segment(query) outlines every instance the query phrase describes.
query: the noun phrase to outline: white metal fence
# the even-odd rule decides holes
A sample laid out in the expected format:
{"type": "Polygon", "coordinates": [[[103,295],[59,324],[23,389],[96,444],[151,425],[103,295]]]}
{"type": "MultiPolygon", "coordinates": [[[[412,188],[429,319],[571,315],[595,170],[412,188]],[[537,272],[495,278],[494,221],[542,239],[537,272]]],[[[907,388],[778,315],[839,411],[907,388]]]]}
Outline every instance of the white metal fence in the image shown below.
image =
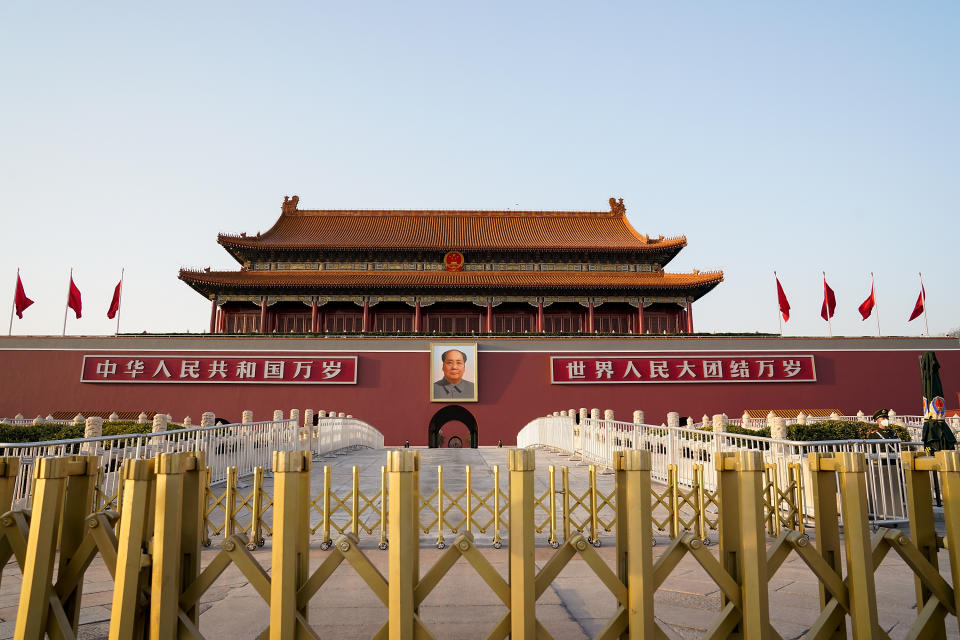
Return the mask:
{"type": "Polygon", "coordinates": [[[123,461],[129,459],[151,459],[161,453],[182,452],[204,452],[212,483],[225,481],[228,467],[237,467],[239,477],[253,474],[254,467],[272,468],[272,451],[309,450],[317,456],[352,447],[383,448],[383,435],[370,425],[356,418],[319,418],[316,426],[299,427],[297,421],[288,419],[173,430],[147,434],[137,434],[57,441],[26,443],[0,443],[0,456],[20,457],[13,507],[24,506],[32,491],[34,459],[46,456],[99,455],[101,466],[99,488],[106,499],[117,491],[123,461]]]}
{"type": "Polygon", "coordinates": [[[918,448],[918,443],[905,443],[898,440],[857,440],[810,442],[779,440],[757,436],[723,433],[680,427],[668,427],[586,418],[578,425],[573,418],[562,416],[550,416],[533,420],[518,433],[517,447],[546,446],[579,456],[585,461],[600,466],[611,467],[613,451],[628,449],[649,450],[652,454],[652,478],[667,483],[670,465],[676,466],[678,483],[691,488],[696,480],[695,465],[702,466],[705,489],[712,490],[716,488],[714,453],[744,449],[755,449],[763,452],[765,462],[778,464],[779,479],[786,485],[789,464],[794,463],[802,466],[805,491],[804,504],[812,504],[808,454],[815,452],[863,452],[870,466],[867,479],[872,522],[907,522],[901,452],[918,448]]]}

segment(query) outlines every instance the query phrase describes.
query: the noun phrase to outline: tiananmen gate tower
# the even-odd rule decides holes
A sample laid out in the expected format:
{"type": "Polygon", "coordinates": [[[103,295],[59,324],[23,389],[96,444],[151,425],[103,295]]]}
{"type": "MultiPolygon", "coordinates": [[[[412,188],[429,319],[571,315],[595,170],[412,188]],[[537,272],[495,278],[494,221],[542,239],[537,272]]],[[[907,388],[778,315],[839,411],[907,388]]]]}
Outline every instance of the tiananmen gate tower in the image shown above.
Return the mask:
{"type": "Polygon", "coordinates": [[[665,273],[664,268],[686,245],[686,237],[652,237],[636,232],[628,222],[623,201],[610,198],[608,211],[465,211],[299,210],[297,195],[284,200],[279,220],[264,234],[219,235],[218,241],[241,265],[240,271],[180,271],[179,278],[212,301],[210,333],[495,333],[499,334],[556,333],[693,333],[692,304],[723,280],[722,272],[665,273]]]}

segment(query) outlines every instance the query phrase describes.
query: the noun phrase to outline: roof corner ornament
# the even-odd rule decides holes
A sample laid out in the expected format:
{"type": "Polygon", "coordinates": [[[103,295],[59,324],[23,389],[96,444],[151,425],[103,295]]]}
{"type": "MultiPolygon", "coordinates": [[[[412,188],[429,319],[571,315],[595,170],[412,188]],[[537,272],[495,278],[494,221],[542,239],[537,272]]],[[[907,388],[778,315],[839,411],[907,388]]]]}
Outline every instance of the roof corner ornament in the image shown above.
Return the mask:
{"type": "Polygon", "coordinates": [[[282,214],[292,213],[296,211],[299,200],[299,197],[296,195],[291,196],[293,197],[285,196],[282,206],[282,214]]]}
{"type": "Polygon", "coordinates": [[[626,211],[626,208],[624,204],[623,198],[618,199],[611,197],[609,200],[610,207],[611,212],[617,214],[621,215],[625,215],[626,211]]]}

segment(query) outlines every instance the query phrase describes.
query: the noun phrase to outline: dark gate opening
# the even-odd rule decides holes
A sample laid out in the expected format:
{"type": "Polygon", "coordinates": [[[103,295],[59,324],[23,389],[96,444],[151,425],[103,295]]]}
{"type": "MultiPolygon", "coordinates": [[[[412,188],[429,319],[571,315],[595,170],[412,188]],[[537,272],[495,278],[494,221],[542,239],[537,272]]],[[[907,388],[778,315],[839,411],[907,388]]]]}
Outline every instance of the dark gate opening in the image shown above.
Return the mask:
{"type": "MultiPolygon", "coordinates": [[[[470,412],[461,406],[457,405],[450,405],[444,407],[435,413],[431,419],[428,432],[428,447],[435,448],[442,446],[438,435],[444,424],[454,421],[459,422],[466,426],[469,431],[470,441],[469,446],[472,448],[478,448],[478,429],[476,420],[470,412]]],[[[462,443],[464,447],[467,443],[462,443]]]]}

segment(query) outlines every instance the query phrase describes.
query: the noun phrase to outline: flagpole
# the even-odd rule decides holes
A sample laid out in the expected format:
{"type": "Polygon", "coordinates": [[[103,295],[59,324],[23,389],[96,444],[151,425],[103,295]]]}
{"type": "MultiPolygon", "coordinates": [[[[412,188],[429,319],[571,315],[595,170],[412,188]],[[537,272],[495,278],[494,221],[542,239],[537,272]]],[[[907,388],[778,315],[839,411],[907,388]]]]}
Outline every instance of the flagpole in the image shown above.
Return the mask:
{"type": "Polygon", "coordinates": [[[824,303],[826,308],[826,312],[828,325],[828,337],[832,338],[832,326],[830,318],[832,316],[826,292],[827,290],[827,285],[825,279],[825,271],[823,271],[824,293],[824,303]]]}
{"type": "MultiPolygon", "coordinates": [[[[12,336],[12,326],[13,320],[16,301],[16,283],[15,285],[15,291],[13,300],[11,305],[10,322],[8,332],[8,336],[12,336]]],[[[19,283],[19,268],[17,268],[17,280],[19,283]]]]}
{"type": "Polygon", "coordinates": [[[929,338],[929,329],[925,296],[925,291],[922,279],[922,273],[918,272],[919,277],[921,285],[921,299],[923,306],[923,311],[925,323],[926,334],[929,338]]]}
{"type": "Polygon", "coordinates": [[[120,295],[118,300],[117,317],[115,335],[118,335],[119,332],[120,314],[122,307],[123,283],[124,274],[125,268],[122,267],[121,273],[120,288],[120,295]]]}
{"type": "Polygon", "coordinates": [[[878,333],[878,337],[881,337],[880,323],[879,318],[879,312],[878,305],[876,301],[875,288],[874,274],[875,273],[871,272],[871,287],[874,298],[874,307],[876,314],[877,329],[878,333]]]}
{"type": "MultiPolygon", "coordinates": [[[[67,312],[69,307],[70,291],[70,287],[68,282],[68,293],[67,300],[65,306],[63,326],[63,332],[62,334],[65,338],[65,334],[67,319],[67,312]]],[[[70,278],[69,282],[72,283],[72,266],[70,272],[70,278]]]]}
{"type": "MultiPolygon", "coordinates": [[[[777,313],[779,328],[779,334],[782,338],[782,314],[780,310],[779,303],[779,296],[778,298],[778,303],[777,307],[778,311],[777,313]]],[[[779,282],[777,277],[777,273],[774,269],[775,283],[778,284],[778,297],[779,295],[779,282]]]]}

